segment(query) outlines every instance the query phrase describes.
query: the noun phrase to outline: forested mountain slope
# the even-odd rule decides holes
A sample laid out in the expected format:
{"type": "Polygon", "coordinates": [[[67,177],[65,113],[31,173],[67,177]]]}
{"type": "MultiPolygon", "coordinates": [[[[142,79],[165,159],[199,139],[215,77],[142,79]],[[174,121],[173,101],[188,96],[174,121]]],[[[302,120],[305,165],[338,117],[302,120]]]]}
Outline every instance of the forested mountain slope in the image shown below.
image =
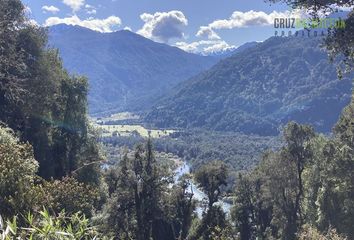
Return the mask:
{"type": "Polygon", "coordinates": [[[201,127],[209,129],[225,131],[236,131],[266,135],[277,134],[279,126],[291,120],[311,124],[318,130],[324,132],[330,131],[344,106],[348,104],[351,94],[351,83],[349,79],[338,80],[335,67],[329,63],[326,53],[320,48],[321,38],[279,38],[273,37],[254,47],[250,48],[221,61],[209,70],[181,84],[173,91],[155,105],[145,118],[149,122],[161,127],[201,127]]]}
{"type": "Polygon", "coordinates": [[[191,77],[212,66],[217,60],[216,58],[200,56],[195,54],[187,53],[177,48],[163,44],[157,43],[129,31],[121,31],[110,33],[101,33],[77,26],[57,25],[50,28],[49,33],[49,44],[59,49],[61,55],[65,66],[71,73],[85,74],[90,80],[89,104],[91,113],[113,110],[141,109],[150,104],[153,100],[173,86],[177,83],[191,77]]]}

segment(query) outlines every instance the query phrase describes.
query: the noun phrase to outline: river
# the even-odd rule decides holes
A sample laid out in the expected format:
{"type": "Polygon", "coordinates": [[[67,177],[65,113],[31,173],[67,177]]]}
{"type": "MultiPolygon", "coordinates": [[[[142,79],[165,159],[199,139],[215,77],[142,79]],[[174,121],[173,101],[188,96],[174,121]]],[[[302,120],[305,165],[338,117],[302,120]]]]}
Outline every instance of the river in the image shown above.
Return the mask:
{"type": "MultiPolygon", "coordinates": [[[[191,185],[188,191],[193,193],[193,198],[199,202],[202,202],[207,200],[207,195],[201,190],[197,187],[195,183],[191,182],[191,185]]],[[[182,175],[190,173],[190,166],[185,162],[184,161],[182,165],[177,168],[175,172],[176,173],[175,180],[176,178],[176,182],[182,175]]],[[[232,204],[226,202],[222,200],[220,200],[215,204],[220,206],[226,214],[230,214],[230,209],[231,211],[232,204]]],[[[203,207],[199,203],[196,211],[199,217],[202,215],[203,211],[203,207]]]]}

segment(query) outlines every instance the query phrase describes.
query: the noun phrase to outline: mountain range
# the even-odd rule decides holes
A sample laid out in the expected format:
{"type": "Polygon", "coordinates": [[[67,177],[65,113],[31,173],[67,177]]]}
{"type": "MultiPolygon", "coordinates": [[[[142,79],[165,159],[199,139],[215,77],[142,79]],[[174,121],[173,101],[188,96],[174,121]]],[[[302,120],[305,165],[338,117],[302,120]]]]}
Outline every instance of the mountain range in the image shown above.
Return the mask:
{"type": "Polygon", "coordinates": [[[236,131],[248,134],[277,135],[281,126],[292,120],[313,125],[318,131],[329,132],[336,121],[343,108],[350,100],[352,83],[349,77],[338,81],[335,65],[330,63],[325,50],[321,49],[322,38],[318,37],[307,38],[303,37],[274,37],[222,60],[210,69],[178,85],[175,89],[164,96],[145,116],[146,122],[158,127],[203,128],[221,131],[236,131]]]}
{"type": "Polygon", "coordinates": [[[58,48],[66,68],[73,74],[81,74],[88,77],[90,89],[88,98],[90,114],[131,110],[137,111],[147,108],[162,95],[178,83],[189,78],[214,65],[219,60],[214,57],[202,56],[185,52],[178,48],[152,41],[132,32],[124,30],[110,33],[100,33],[86,28],[61,24],[49,28],[49,46],[58,48]]]}
{"type": "Polygon", "coordinates": [[[263,42],[249,42],[236,49],[214,56],[202,56],[182,51],[178,48],[152,41],[129,31],[121,31],[110,33],[101,33],[77,26],[57,25],[49,29],[49,45],[58,48],[63,59],[64,65],[71,73],[86,75],[89,79],[90,88],[89,97],[89,113],[102,115],[122,111],[134,111],[145,112],[144,121],[156,127],[169,128],[203,128],[220,131],[234,131],[248,134],[277,135],[282,125],[292,120],[313,125],[318,131],[329,132],[336,121],[342,109],[350,100],[352,84],[349,78],[338,80],[334,63],[330,64],[326,53],[321,47],[322,39],[318,37],[307,38],[303,37],[273,37],[263,42]]]}

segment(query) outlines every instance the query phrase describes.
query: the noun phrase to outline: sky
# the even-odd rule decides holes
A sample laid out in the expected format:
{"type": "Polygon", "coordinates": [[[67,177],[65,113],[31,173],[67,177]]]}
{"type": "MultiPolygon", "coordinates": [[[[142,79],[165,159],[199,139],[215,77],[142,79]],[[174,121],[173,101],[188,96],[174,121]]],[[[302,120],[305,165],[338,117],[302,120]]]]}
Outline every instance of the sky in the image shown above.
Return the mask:
{"type": "Polygon", "coordinates": [[[184,50],[195,53],[208,54],[237,47],[247,42],[254,41],[262,41],[274,35],[275,30],[273,24],[275,17],[288,17],[292,14],[298,14],[290,10],[288,6],[280,3],[272,4],[263,0],[22,0],[27,8],[28,15],[39,25],[48,26],[62,23],[78,25],[102,32],[111,32],[125,29],[134,32],[152,40],[179,47],[184,50]]]}

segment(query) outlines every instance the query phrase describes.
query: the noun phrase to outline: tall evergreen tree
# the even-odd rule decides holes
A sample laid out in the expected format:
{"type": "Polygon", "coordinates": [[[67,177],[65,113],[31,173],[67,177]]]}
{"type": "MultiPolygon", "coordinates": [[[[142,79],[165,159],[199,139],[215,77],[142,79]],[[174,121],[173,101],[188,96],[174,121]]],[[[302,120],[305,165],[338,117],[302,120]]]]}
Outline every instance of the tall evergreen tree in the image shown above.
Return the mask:
{"type": "Polygon", "coordinates": [[[47,179],[54,177],[59,179],[65,176],[75,174],[80,181],[99,184],[98,164],[101,159],[93,131],[89,132],[89,128],[87,116],[87,98],[88,84],[85,78],[77,76],[70,76],[63,67],[62,63],[57,50],[47,48],[47,35],[46,30],[29,22],[25,14],[25,9],[20,0],[0,0],[0,113],[0,120],[19,133],[21,140],[29,142],[33,146],[35,158],[39,161],[39,175],[47,179]],[[81,174],[84,167],[91,171],[90,175],[81,174]]]}
{"type": "Polygon", "coordinates": [[[218,228],[224,229],[227,225],[226,216],[222,209],[218,206],[214,205],[218,200],[219,202],[222,192],[223,194],[223,189],[227,184],[228,171],[226,164],[220,161],[214,161],[205,165],[198,169],[195,173],[195,179],[199,187],[204,191],[207,196],[207,210],[203,214],[202,218],[199,225],[196,230],[196,232],[191,234],[190,239],[210,239],[214,231],[218,228]]]}
{"type": "Polygon", "coordinates": [[[172,227],[164,210],[165,200],[168,193],[169,185],[173,182],[173,178],[168,167],[161,163],[157,162],[152,149],[152,143],[150,139],[144,148],[142,145],[138,145],[132,159],[126,155],[117,167],[118,174],[110,174],[109,182],[114,185],[109,188],[114,189],[109,202],[106,207],[107,215],[107,224],[108,228],[113,225],[115,236],[125,239],[131,236],[135,239],[141,240],[150,239],[163,239],[163,236],[173,236],[173,232],[172,227]]]}

